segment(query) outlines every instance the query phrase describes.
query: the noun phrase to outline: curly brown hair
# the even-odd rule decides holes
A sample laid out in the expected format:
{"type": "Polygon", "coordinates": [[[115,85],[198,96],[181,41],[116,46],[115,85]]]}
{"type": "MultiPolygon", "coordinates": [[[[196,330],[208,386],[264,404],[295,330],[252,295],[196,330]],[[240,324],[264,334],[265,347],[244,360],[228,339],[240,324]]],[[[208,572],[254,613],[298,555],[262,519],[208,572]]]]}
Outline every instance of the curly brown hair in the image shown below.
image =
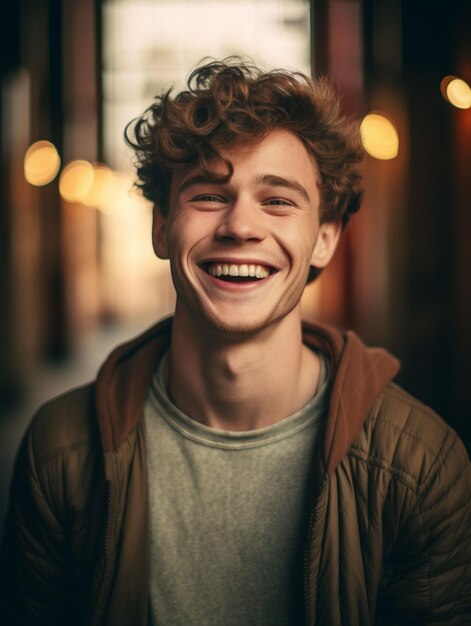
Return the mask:
{"type": "Polygon", "coordinates": [[[359,166],[363,154],[357,124],[349,120],[341,113],[340,100],[326,77],[311,79],[299,72],[278,69],[266,72],[238,57],[230,57],[221,61],[213,61],[200,66],[190,74],[187,84],[188,88],[172,97],[173,88],[160,95],[141,117],[131,121],[126,127],[125,136],[128,145],[135,150],[138,179],[136,184],[142,191],[144,196],[155,204],[164,215],[168,213],[170,183],[173,172],[198,165],[209,179],[224,182],[234,173],[231,162],[222,156],[221,151],[237,144],[255,144],[275,129],[285,129],[295,134],[303,143],[317,165],[321,199],[320,216],[322,223],[340,219],[345,226],[351,214],[359,209],[362,193],[359,166]],[[215,173],[214,163],[224,163],[226,174],[215,173]]]}

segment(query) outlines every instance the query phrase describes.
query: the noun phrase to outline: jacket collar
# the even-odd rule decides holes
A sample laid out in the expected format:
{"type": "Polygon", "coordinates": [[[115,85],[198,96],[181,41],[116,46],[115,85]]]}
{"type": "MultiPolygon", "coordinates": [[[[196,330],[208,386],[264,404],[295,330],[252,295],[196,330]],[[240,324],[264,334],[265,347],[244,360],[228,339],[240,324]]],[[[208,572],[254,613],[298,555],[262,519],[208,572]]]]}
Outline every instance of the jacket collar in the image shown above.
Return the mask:
{"type": "MultiPolygon", "coordinates": [[[[333,471],[349,448],[381,391],[395,376],[399,368],[399,362],[382,348],[367,348],[353,331],[341,332],[326,325],[304,323],[303,328],[303,341],[312,348],[323,351],[328,358],[332,380],[332,389],[322,451],[322,459],[327,472],[333,471]]],[[[116,449],[139,423],[153,373],[161,356],[170,345],[172,319],[169,318],[153,327],[138,337],[116,348],[102,366],[98,374],[96,388],[96,404],[102,444],[104,452],[116,449]]]]}

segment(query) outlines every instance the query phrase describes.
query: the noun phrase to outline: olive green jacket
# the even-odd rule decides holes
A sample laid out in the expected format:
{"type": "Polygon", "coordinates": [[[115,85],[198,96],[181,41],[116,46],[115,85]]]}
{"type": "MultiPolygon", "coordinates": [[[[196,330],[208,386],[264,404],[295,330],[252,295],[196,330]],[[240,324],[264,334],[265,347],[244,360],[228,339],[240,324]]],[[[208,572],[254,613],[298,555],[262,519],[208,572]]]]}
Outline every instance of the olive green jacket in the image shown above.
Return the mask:
{"type": "MultiPolygon", "coordinates": [[[[304,343],[327,354],[333,379],[330,405],[320,449],[313,471],[310,516],[304,563],[306,624],[319,626],[392,624],[471,625],[471,477],[469,461],[460,439],[436,414],[390,382],[398,369],[397,361],[381,349],[368,349],[352,332],[340,333],[325,326],[304,326],[304,343]]],[[[0,624],[143,626],[147,625],[149,580],[147,475],[143,408],[152,373],[170,341],[171,320],[166,320],[135,340],[116,349],[105,362],[95,383],[72,391],[44,405],[31,422],[19,452],[12,485],[10,511],[2,550],[0,624]]]]}

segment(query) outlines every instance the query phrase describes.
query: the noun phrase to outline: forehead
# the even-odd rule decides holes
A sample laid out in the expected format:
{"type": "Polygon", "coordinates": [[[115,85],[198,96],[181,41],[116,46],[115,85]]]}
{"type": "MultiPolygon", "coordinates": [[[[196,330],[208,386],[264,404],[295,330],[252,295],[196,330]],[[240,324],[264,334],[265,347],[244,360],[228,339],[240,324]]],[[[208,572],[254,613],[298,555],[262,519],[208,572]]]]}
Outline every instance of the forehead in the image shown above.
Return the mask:
{"type": "MultiPolygon", "coordinates": [[[[253,142],[239,142],[224,148],[217,148],[221,158],[209,163],[210,171],[215,173],[215,177],[227,174],[227,165],[224,161],[229,161],[233,167],[233,175],[229,178],[231,181],[250,176],[251,179],[260,181],[265,175],[284,176],[288,175],[292,178],[299,179],[300,184],[316,186],[319,176],[317,165],[313,157],[307,150],[303,142],[292,132],[282,129],[276,129],[268,133],[262,138],[253,142]]],[[[186,169],[175,172],[172,177],[171,190],[172,194],[176,192],[186,179],[201,175],[202,171],[200,165],[195,165],[186,169]]]]}

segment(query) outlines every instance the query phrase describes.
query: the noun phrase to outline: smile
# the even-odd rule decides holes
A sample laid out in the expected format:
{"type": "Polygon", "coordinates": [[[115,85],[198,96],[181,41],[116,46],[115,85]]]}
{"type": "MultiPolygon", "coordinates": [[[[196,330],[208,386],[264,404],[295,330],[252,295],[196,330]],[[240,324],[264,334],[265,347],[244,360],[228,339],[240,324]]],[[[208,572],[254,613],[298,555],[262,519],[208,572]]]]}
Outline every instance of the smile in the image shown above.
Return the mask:
{"type": "Polygon", "coordinates": [[[209,263],[205,266],[205,270],[212,276],[228,282],[242,282],[257,281],[265,279],[275,270],[272,268],[259,264],[249,264],[219,263],[209,263]]]}

